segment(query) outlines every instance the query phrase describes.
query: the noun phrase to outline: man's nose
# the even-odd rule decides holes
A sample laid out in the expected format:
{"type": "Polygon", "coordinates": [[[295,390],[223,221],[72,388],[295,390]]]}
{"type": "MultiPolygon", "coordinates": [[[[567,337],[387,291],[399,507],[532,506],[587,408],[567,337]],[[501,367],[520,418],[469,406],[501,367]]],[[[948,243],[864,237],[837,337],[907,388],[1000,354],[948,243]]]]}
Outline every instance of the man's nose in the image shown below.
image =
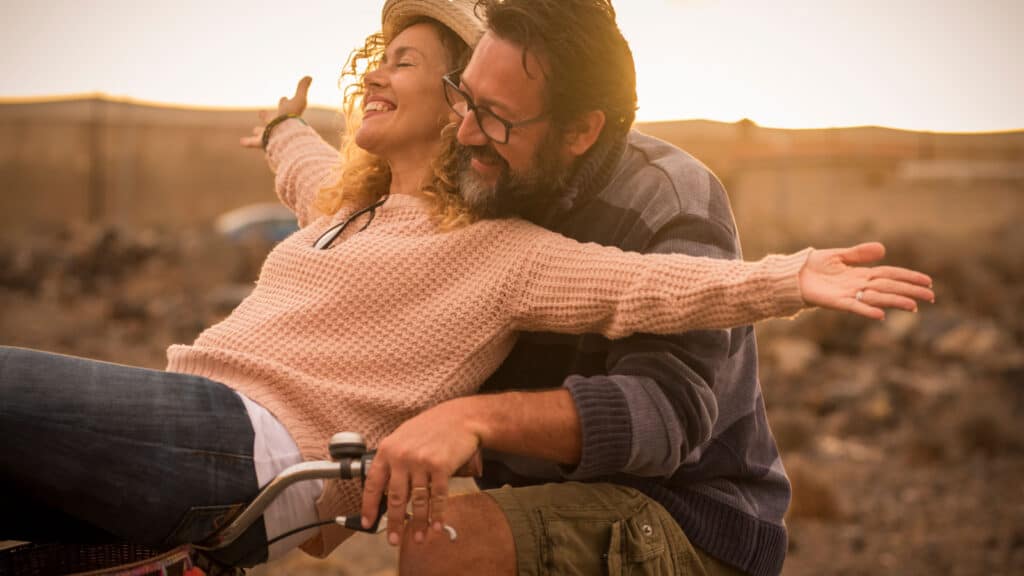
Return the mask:
{"type": "Polygon", "coordinates": [[[457,133],[457,141],[461,144],[467,146],[482,146],[488,143],[488,137],[483,133],[478,124],[474,110],[470,109],[462,118],[457,133]]]}

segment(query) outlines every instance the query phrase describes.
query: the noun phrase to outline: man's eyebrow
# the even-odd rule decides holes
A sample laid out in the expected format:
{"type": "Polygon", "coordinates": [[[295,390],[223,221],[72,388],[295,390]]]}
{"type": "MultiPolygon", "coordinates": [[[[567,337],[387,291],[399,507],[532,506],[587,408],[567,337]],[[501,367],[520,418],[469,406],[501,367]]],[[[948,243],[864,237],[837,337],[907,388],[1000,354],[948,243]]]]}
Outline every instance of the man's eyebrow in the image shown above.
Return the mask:
{"type": "Polygon", "coordinates": [[[496,109],[503,114],[515,114],[515,112],[502,103],[492,100],[484,98],[479,99],[479,100],[474,97],[472,89],[466,83],[464,78],[460,78],[460,83],[465,92],[471,96],[478,107],[482,107],[493,112],[496,109]]]}

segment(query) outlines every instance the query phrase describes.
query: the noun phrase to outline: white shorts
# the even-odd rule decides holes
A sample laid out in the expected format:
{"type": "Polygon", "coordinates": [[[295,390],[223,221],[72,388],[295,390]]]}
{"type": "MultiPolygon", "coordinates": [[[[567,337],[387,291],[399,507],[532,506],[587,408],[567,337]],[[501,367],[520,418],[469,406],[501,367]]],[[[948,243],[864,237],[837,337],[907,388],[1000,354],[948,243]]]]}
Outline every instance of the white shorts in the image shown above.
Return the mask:
{"type": "MultiPolygon", "coordinates": [[[[295,442],[284,426],[265,408],[239,392],[251,420],[254,433],[253,459],[258,483],[261,488],[265,487],[275,476],[288,467],[304,461],[295,442]]],[[[278,535],[304,525],[312,524],[319,520],[315,504],[323,489],[323,482],[319,480],[309,480],[296,483],[281,493],[266,510],[263,517],[268,541],[278,535]]],[[[269,547],[268,560],[277,559],[315,535],[320,528],[310,528],[276,542],[269,547]]]]}

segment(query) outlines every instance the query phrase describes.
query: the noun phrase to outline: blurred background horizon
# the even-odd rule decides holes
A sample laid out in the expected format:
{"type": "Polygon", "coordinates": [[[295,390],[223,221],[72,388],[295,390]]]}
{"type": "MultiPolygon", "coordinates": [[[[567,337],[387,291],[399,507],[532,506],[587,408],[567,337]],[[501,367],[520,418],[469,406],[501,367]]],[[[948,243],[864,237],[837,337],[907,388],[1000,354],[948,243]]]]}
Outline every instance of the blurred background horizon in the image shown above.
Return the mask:
{"type": "MultiPolygon", "coordinates": [[[[633,0],[615,2],[620,27],[633,49],[638,71],[639,121],[704,119],[732,122],[748,117],[759,125],[784,128],[875,126],[942,132],[988,132],[1024,129],[1024,67],[1017,62],[1024,46],[1018,28],[1024,20],[1024,3],[1017,0],[904,0],[897,2],[862,0],[748,2],[737,0],[633,0]]],[[[133,2],[126,0],[8,0],[0,40],[0,99],[5,101],[92,94],[184,107],[252,108],[272,107],[281,95],[290,95],[299,76],[312,74],[311,104],[336,109],[340,103],[337,75],[351,50],[378,27],[382,0],[302,0],[287,5],[246,0],[133,2]]]]}

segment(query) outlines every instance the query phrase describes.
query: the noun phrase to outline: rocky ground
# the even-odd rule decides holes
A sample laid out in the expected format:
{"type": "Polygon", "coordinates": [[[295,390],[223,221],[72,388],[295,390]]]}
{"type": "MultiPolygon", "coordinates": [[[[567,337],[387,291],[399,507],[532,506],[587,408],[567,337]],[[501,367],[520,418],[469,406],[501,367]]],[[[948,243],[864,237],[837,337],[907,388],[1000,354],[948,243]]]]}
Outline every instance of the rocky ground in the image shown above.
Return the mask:
{"type": "MultiPolygon", "coordinates": [[[[884,324],[830,313],[805,313],[793,321],[775,321],[759,326],[763,384],[771,421],[794,485],[794,500],[788,519],[792,537],[784,574],[1024,574],[1024,343],[1024,231],[1009,228],[969,246],[945,245],[933,239],[890,240],[890,261],[924,270],[934,275],[939,302],[914,314],[892,313],[884,324]]],[[[0,240],[0,344],[23,346],[157,368],[164,366],[164,350],[170,343],[191,341],[203,327],[225,316],[248,291],[268,247],[255,243],[232,245],[205,231],[162,232],[88,228],[40,230],[31,237],[0,240]]],[[[345,544],[326,562],[294,555],[260,570],[265,574],[394,574],[394,553],[378,539],[366,537],[345,544]]]]}

